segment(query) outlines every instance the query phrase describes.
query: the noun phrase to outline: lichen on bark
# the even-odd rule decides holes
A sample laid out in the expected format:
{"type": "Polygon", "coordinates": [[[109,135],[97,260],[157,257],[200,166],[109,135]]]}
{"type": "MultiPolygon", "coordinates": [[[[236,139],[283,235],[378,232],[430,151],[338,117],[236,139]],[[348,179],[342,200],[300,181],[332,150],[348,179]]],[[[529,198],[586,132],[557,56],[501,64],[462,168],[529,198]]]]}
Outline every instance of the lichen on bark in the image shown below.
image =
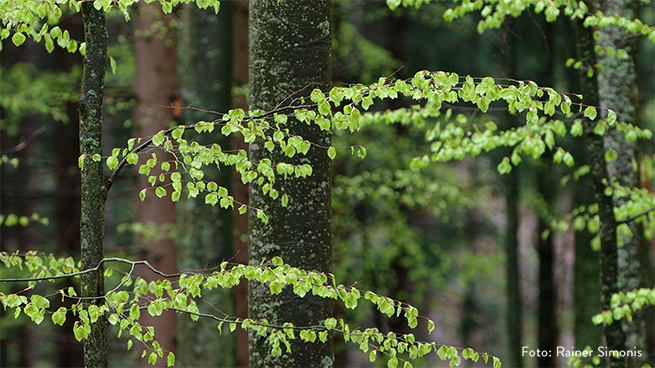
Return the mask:
{"type": "MultiPolygon", "coordinates": [[[[293,98],[306,97],[315,87],[324,91],[330,89],[330,0],[255,0],[250,2],[250,77],[249,86],[250,109],[270,110],[282,103],[289,103],[293,98]]],[[[263,194],[259,186],[251,184],[250,205],[265,211],[269,219],[269,223],[263,223],[252,213],[250,219],[249,263],[257,264],[278,255],[291,266],[322,272],[331,272],[331,188],[330,179],[331,161],[324,150],[313,146],[306,155],[297,155],[292,158],[285,157],[278,149],[270,153],[260,141],[250,145],[250,159],[256,162],[263,158],[272,159],[272,165],[282,161],[293,164],[308,163],[313,167],[313,174],[307,178],[277,178],[276,189],[290,197],[289,206],[282,207],[280,200],[271,198],[263,194]]],[[[308,295],[301,299],[287,287],[280,295],[272,295],[267,286],[252,281],[249,285],[249,316],[255,319],[265,318],[269,321],[290,322],[297,326],[312,326],[332,315],[332,301],[308,295]]],[[[283,351],[281,356],[273,357],[266,339],[251,333],[250,340],[250,366],[314,367],[331,366],[333,360],[332,341],[311,343],[294,340],[291,345],[292,352],[283,351]]],[[[292,135],[300,135],[305,139],[323,146],[330,146],[331,132],[320,130],[317,126],[300,123],[290,117],[286,127],[292,135]]]]}
{"type": "MultiPolygon", "coordinates": [[[[596,43],[602,51],[598,54],[598,62],[602,67],[598,74],[599,102],[601,107],[615,110],[618,120],[638,126],[638,87],[635,60],[639,40],[620,27],[611,25],[599,29],[596,43]],[[614,56],[606,50],[625,50],[625,56],[614,56]]],[[[618,288],[625,292],[647,286],[644,282],[648,259],[648,251],[643,236],[643,228],[633,221],[628,224],[633,235],[632,237],[622,236],[622,245],[618,249],[618,288]]],[[[607,163],[609,182],[631,188],[640,187],[638,164],[641,154],[638,140],[626,141],[625,134],[615,129],[610,129],[604,138],[604,149],[617,152],[616,159],[607,163]]],[[[644,317],[636,314],[633,320],[624,319],[619,322],[625,335],[623,350],[636,349],[646,352],[646,331],[644,317]]],[[[628,0],[616,0],[602,3],[601,10],[606,14],[616,14],[629,19],[636,19],[640,2],[628,0]]],[[[628,198],[615,198],[615,205],[619,206],[627,204],[628,198]]],[[[644,354],[638,365],[646,364],[648,354],[644,354]]],[[[631,364],[637,364],[634,360],[631,364]]]]}
{"type": "MultiPolygon", "coordinates": [[[[612,196],[605,195],[605,189],[608,183],[608,170],[605,160],[604,136],[594,133],[594,122],[584,118],[584,129],[585,143],[597,206],[600,223],[599,233],[601,246],[600,253],[600,294],[601,302],[604,310],[609,310],[611,297],[615,293],[619,291],[618,278],[619,271],[618,267],[617,224],[613,210],[615,205],[612,196]]],[[[596,66],[596,58],[594,46],[593,30],[584,26],[580,20],[576,22],[577,33],[578,57],[586,68],[592,68],[596,66]]],[[[597,73],[590,76],[582,69],[581,74],[581,82],[584,106],[599,106],[597,73]]],[[[620,324],[615,323],[604,326],[605,346],[610,350],[621,350],[625,339],[620,324]]],[[[610,359],[609,363],[612,367],[624,365],[626,359],[610,359]]],[[[590,4],[592,9],[595,0],[591,0],[590,4]]]]}
{"type": "MultiPolygon", "coordinates": [[[[81,95],[79,102],[80,153],[85,157],[81,175],[81,269],[88,269],[96,267],[104,257],[104,224],[106,191],[103,186],[104,182],[102,162],[91,159],[94,154],[102,155],[102,114],[104,82],[107,59],[107,33],[104,11],[95,9],[92,2],[84,2],[82,6],[82,10],[86,47],[81,95]]],[[[107,319],[102,314],[97,322],[92,324],[89,336],[84,341],[84,367],[108,367],[107,319]]],[[[104,295],[104,268],[100,267],[96,273],[86,274],[81,277],[82,297],[98,299],[84,299],[83,304],[85,308],[92,304],[103,304],[103,299],[98,297],[104,295]]]]}

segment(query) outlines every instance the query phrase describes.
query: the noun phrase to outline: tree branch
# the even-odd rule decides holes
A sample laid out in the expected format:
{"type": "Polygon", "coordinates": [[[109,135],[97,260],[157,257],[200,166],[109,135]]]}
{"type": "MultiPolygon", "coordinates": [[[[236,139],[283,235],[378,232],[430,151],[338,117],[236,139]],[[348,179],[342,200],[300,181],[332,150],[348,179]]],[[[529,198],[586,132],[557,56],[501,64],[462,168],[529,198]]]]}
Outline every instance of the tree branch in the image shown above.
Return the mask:
{"type": "Polygon", "coordinates": [[[655,211],[655,207],[652,207],[648,209],[634,215],[621,220],[618,220],[616,221],[617,225],[620,224],[628,223],[632,221],[653,211],[655,211]]]}
{"type": "Polygon", "coordinates": [[[144,260],[138,261],[132,261],[122,258],[110,257],[108,258],[103,258],[95,267],[88,269],[72,273],[52,276],[28,278],[18,278],[0,279],[0,283],[19,282],[46,281],[78,276],[98,271],[103,264],[109,262],[116,262],[128,264],[134,266],[141,264],[146,266],[153,272],[165,278],[172,278],[180,276],[188,272],[182,272],[171,274],[164,273],[153,267],[149,262],[144,260]]]}

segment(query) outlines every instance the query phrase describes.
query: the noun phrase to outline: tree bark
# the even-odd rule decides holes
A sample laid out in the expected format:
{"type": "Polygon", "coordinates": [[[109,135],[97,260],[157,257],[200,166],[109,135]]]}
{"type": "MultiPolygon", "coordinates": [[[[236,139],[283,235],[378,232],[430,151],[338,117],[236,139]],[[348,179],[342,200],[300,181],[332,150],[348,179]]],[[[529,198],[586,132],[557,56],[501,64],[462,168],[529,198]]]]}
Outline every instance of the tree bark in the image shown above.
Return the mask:
{"type": "MultiPolygon", "coordinates": [[[[175,115],[178,111],[170,108],[177,90],[177,59],[176,55],[177,39],[170,21],[171,17],[163,14],[158,4],[141,4],[134,13],[135,39],[134,43],[135,63],[135,75],[134,86],[137,102],[134,112],[134,133],[136,137],[149,137],[174,124],[175,115]]],[[[142,234],[135,234],[134,243],[137,251],[157,269],[166,273],[174,273],[177,269],[175,240],[165,235],[164,226],[173,226],[176,222],[174,203],[168,198],[157,198],[151,190],[143,201],[136,200],[134,210],[134,221],[149,226],[155,225],[164,236],[156,240],[146,240],[142,234]]],[[[176,314],[172,312],[164,312],[163,316],[153,317],[143,312],[139,322],[145,326],[153,326],[155,330],[155,338],[163,348],[175,352],[175,336],[177,324],[176,314]]],[[[145,175],[138,175],[137,191],[151,186],[145,175]]],[[[138,274],[149,282],[158,278],[143,267],[138,274]]],[[[157,150],[158,162],[172,160],[171,156],[157,150]]],[[[158,175],[162,172],[157,165],[149,175],[158,175]]],[[[145,366],[147,361],[139,358],[136,365],[145,366]]],[[[159,359],[156,366],[165,366],[166,360],[159,359]]],[[[140,164],[145,163],[149,156],[140,157],[140,164]]]]}
{"type": "MultiPolygon", "coordinates": [[[[250,4],[250,92],[250,109],[270,110],[281,103],[289,103],[288,94],[295,93],[294,97],[308,96],[315,87],[327,92],[331,85],[330,58],[330,0],[253,0],[250,4]]],[[[313,175],[307,178],[283,180],[277,177],[276,188],[290,197],[289,206],[282,207],[279,199],[274,200],[264,194],[258,185],[252,183],[250,191],[250,205],[265,211],[269,219],[267,224],[255,217],[255,211],[250,212],[250,225],[249,264],[258,265],[264,260],[279,256],[287,263],[299,268],[321,272],[331,272],[331,186],[330,179],[331,161],[324,150],[313,146],[305,156],[297,155],[292,158],[285,158],[278,148],[270,154],[260,140],[250,145],[250,159],[255,162],[268,157],[274,164],[283,160],[292,164],[309,163],[313,168],[313,175]]],[[[272,295],[267,286],[252,281],[249,285],[249,318],[292,323],[296,326],[312,326],[332,315],[332,304],[330,300],[310,295],[300,299],[287,286],[280,295],[272,295]]],[[[290,352],[283,350],[281,357],[273,357],[264,338],[250,333],[250,366],[255,367],[273,366],[296,367],[324,367],[333,365],[332,338],[325,343],[307,343],[293,339],[290,352]]],[[[322,131],[315,125],[300,124],[290,116],[287,126],[291,135],[298,135],[321,146],[330,146],[330,131],[322,131]]]]}
{"type": "MultiPolygon", "coordinates": [[[[538,280],[539,288],[538,323],[538,341],[537,346],[541,349],[548,351],[556,351],[558,334],[557,321],[557,298],[554,275],[555,259],[555,247],[553,236],[543,239],[541,235],[549,226],[549,222],[541,215],[538,221],[537,242],[536,248],[539,259],[539,276],[538,280]]],[[[540,194],[549,215],[554,214],[554,204],[556,200],[555,190],[558,184],[551,175],[555,169],[552,160],[552,152],[548,151],[543,157],[537,172],[537,189],[540,194]]],[[[556,354],[538,356],[538,367],[557,367],[557,358],[556,354]]]]}
{"type": "Polygon", "coordinates": [[[518,168],[515,168],[505,176],[507,221],[505,235],[505,243],[507,255],[507,295],[508,299],[507,312],[508,353],[510,366],[515,367],[522,367],[521,343],[522,339],[522,307],[520,286],[519,263],[519,245],[518,240],[519,218],[518,210],[519,196],[519,173],[518,168]]]}
{"type": "MultiPolygon", "coordinates": [[[[590,244],[593,237],[587,230],[574,233],[575,258],[574,271],[574,344],[575,350],[583,350],[586,346],[595,347],[600,346],[602,334],[602,327],[593,325],[590,321],[602,308],[600,298],[590,298],[590,295],[600,295],[598,276],[600,271],[599,262],[599,252],[592,249],[590,244]]],[[[574,204],[589,206],[594,202],[593,194],[589,189],[592,185],[590,178],[582,178],[574,184],[574,204]]]]}
{"type": "MultiPolygon", "coordinates": [[[[612,196],[604,193],[609,176],[604,156],[604,137],[593,133],[595,123],[585,118],[583,121],[584,127],[585,144],[587,151],[590,169],[590,174],[592,179],[600,224],[599,234],[600,238],[601,302],[604,310],[609,310],[611,297],[615,293],[619,291],[618,276],[618,255],[616,223],[613,210],[614,202],[612,196]]],[[[578,59],[583,62],[584,68],[592,68],[596,66],[596,58],[594,48],[593,30],[584,27],[581,21],[577,21],[578,59]]],[[[581,71],[581,83],[584,106],[598,106],[598,85],[596,75],[589,77],[583,67],[581,71]]],[[[605,346],[610,350],[621,350],[626,339],[619,322],[604,326],[604,332],[605,346]]],[[[608,364],[612,367],[625,366],[625,359],[609,359],[608,364]]]]}
{"type": "MultiPolygon", "coordinates": [[[[92,156],[96,154],[102,156],[102,115],[105,73],[107,62],[107,32],[104,11],[95,9],[92,2],[84,2],[82,6],[82,10],[86,47],[81,95],[79,100],[80,126],[80,153],[86,157],[81,173],[81,221],[80,225],[81,247],[81,269],[88,269],[96,267],[104,257],[104,223],[106,192],[104,186],[102,161],[92,161],[92,156]]],[[[107,320],[103,313],[95,323],[91,324],[91,331],[88,338],[84,340],[84,367],[107,367],[108,361],[107,320]]],[[[86,274],[81,277],[81,295],[86,298],[99,298],[97,299],[83,299],[83,305],[86,309],[92,304],[102,305],[104,300],[100,298],[104,293],[104,267],[100,267],[97,273],[86,274]]]]}
{"type": "MultiPolygon", "coordinates": [[[[247,0],[234,1],[232,17],[234,42],[233,47],[234,56],[233,61],[233,86],[239,87],[246,86],[248,82],[248,16],[249,8],[247,0]]],[[[233,249],[235,253],[234,261],[245,265],[248,261],[248,243],[243,239],[248,233],[248,218],[233,211],[233,249]]],[[[237,366],[243,368],[248,367],[249,360],[248,341],[248,333],[238,328],[236,332],[236,352],[237,366]]],[[[235,306],[236,317],[244,319],[248,317],[248,283],[244,280],[236,287],[235,306]]],[[[239,174],[233,168],[232,173],[232,192],[235,200],[244,203],[248,203],[248,193],[249,187],[241,182],[239,174]]],[[[248,151],[248,144],[244,142],[243,138],[237,135],[232,135],[232,149],[248,151]]],[[[246,95],[234,96],[233,107],[247,110],[248,104],[246,95]]]]}
{"type": "MultiPolygon", "coordinates": [[[[627,58],[621,58],[603,53],[597,55],[599,64],[603,67],[598,76],[600,106],[614,110],[619,121],[638,125],[638,89],[635,59],[638,44],[637,39],[618,26],[610,26],[598,29],[599,35],[596,44],[602,47],[611,47],[615,49],[627,51],[627,58]]],[[[619,289],[626,292],[644,286],[645,263],[648,259],[648,251],[643,242],[643,228],[633,221],[628,224],[633,234],[631,237],[622,236],[623,245],[618,248],[619,289]]],[[[637,140],[631,142],[625,141],[625,134],[615,129],[611,129],[606,136],[604,142],[605,150],[614,150],[617,154],[617,159],[607,163],[610,183],[635,188],[640,186],[639,175],[640,148],[637,140]]],[[[633,320],[621,319],[621,324],[625,338],[622,351],[635,349],[646,352],[646,336],[645,321],[638,313],[633,320]]],[[[616,0],[603,3],[601,10],[608,15],[618,14],[629,19],[637,18],[638,2],[627,0],[616,0]]],[[[638,361],[631,361],[630,365],[641,365],[647,363],[647,353],[638,361]]],[[[627,198],[615,198],[615,204],[619,206],[627,202],[627,198]]]]}

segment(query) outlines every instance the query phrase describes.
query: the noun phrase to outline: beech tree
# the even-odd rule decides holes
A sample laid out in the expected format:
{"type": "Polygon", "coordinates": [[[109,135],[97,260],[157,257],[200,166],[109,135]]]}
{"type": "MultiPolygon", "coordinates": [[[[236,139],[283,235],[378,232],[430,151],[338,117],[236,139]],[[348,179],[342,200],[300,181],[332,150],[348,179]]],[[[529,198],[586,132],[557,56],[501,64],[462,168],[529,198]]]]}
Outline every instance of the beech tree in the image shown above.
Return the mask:
{"type": "MultiPolygon", "coordinates": [[[[325,273],[331,273],[332,243],[331,214],[331,160],[320,147],[330,146],[330,132],[315,125],[299,121],[292,116],[280,115],[271,118],[271,126],[278,125],[288,137],[302,137],[303,141],[315,145],[295,156],[296,147],[289,145],[283,151],[270,149],[263,138],[250,143],[250,160],[269,165],[280,173],[285,165],[308,165],[312,166],[311,175],[302,178],[286,180],[286,174],[277,178],[269,184],[251,183],[250,206],[264,208],[269,221],[263,222],[251,213],[249,225],[250,242],[248,251],[251,265],[257,265],[278,256],[294,267],[325,273]],[[267,191],[282,193],[282,199],[267,195],[267,191]]],[[[250,63],[249,100],[251,110],[269,111],[275,108],[283,108],[303,99],[309,100],[309,93],[315,89],[326,91],[330,89],[331,81],[330,54],[331,47],[330,26],[330,0],[296,0],[279,2],[275,0],[257,0],[250,3],[250,63]]],[[[252,281],[249,285],[249,318],[273,321],[286,321],[295,325],[314,326],[332,315],[332,302],[328,299],[310,295],[300,298],[288,289],[279,294],[271,294],[267,285],[252,281]]],[[[276,365],[290,367],[331,366],[333,361],[332,342],[330,337],[314,344],[293,340],[291,350],[274,359],[265,343],[267,337],[250,332],[250,366],[257,367],[276,365]]]]}
{"type": "MultiPolygon", "coordinates": [[[[573,223],[597,232],[602,255],[604,310],[594,317],[594,322],[605,325],[608,348],[621,349],[621,331],[615,320],[627,319],[655,302],[655,290],[646,288],[621,293],[617,286],[617,235],[632,236],[623,224],[635,221],[642,225],[650,238],[655,230],[655,198],[652,193],[610,182],[606,163],[614,158],[604,147],[603,135],[613,128],[625,135],[624,140],[652,139],[652,133],[620,119],[611,106],[598,106],[591,27],[613,25],[655,39],[655,30],[641,21],[605,14],[584,4],[565,1],[465,2],[446,11],[444,17],[450,20],[472,11],[482,11],[478,30],[499,26],[503,19],[531,8],[551,21],[561,13],[580,21],[580,57],[574,65],[585,73],[584,98],[527,81],[466,76],[444,71],[420,71],[405,80],[382,76],[375,83],[329,88],[330,25],[328,0],[288,1],[259,0],[251,2],[250,111],[235,109],[219,114],[216,120],[162,129],[151,136],[133,138],[107,155],[101,149],[103,79],[107,62],[104,13],[117,6],[128,18],[130,1],[97,1],[80,3],[72,1],[67,4],[85,16],[85,43],[80,45],[64,31],[40,20],[62,15],[58,3],[26,3],[15,13],[7,0],[2,2],[3,27],[0,37],[20,46],[28,35],[43,42],[48,49],[58,46],[85,53],[85,67],[80,104],[80,131],[82,183],[82,262],[33,252],[9,254],[1,251],[0,258],[7,269],[27,268],[32,277],[16,277],[3,282],[38,282],[73,277],[81,277],[80,298],[73,287],[55,294],[82,302],[73,307],[50,310],[49,294],[27,297],[18,293],[0,294],[3,307],[28,315],[38,325],[49,311],[52,322],[61,325],[67,318],[75,318],[74,335],[85,343],[85,366],[107,366],[107,323],[116,326],[119,337],[126,334],[128,351],[136,342],[150,364],[165,356],[168,365],[175,364],[175,355],[157,341],[153,329],[138,322],[142,312],[157,317],[167,310],[216,322],[219,330],[247,329],[251,336],[251,365],[332,365],[332,333],[356,345],[373,360],[386,355],[388,367],[411,367],[414,360],[431,353],[457,367],[464,358],[500,366],[499,358],[473,350],[420,341],[411,333],[383,333],[376,328],[357,329],[331,315],[332,298],[350,309],[370,302],[380,314],[402,316],[411,330],[420,326],[431,332],[436,325],[411,305],[365,290],[339,284],[330,271],[330,159],[345,152],[364,159],[368,153],[364,146],[334,147],[330,140],[330,130],[357,131],[366,125],[407,123],[426,128],[426,153],[409,162],[410,169],[420,171],[433,164],[463,159],[501,148],[513,147],[496,169],[507,174],[527,156],[538,160],[551,150],[553,162],[572,167],[576,158],[557,142],[564,137],[586,138],[598,206],[578,211],[573,223]],[[250,264],[221,263],[215,269],[167,274],[145,261],[103,256],[104,200],[114,181],[126,165],[136,165],[151,185],[140,192],[141,199],[152,195],[178,202],[184,192],[187,197],[203,199],[205,204],[250,213],[250,264]],[[250,281],[250,316],[246,319],[200,312],[196,301],[216,287],[233,288],[243,279],[250,281]],[[484,113],[496,104],[521,117],[526,124],[502,131],[493,121],[455,121],[445,104],[470,104],[484,113]],[[244,183],[251,183],[250,204],[239,203],[225,187],[206,176],[205,167],[235,168],[244,183]],[[185,136],[187,129],[209,135],[219,128],[222,136],[241,135],[251,150],[225,151],[218,143],[203,145],[185,136]],[[374,111],[374,104],[403,97],[412,103],[412,107],[374,111]],[[136,265],[145,265],[162,278],[149,282],[134,275],[136,265]],[[145,163],[138,163],[146,148],[174,155],[174,161],[163,161],[151,152],[145,163]],[[107,264],[117,265],[122,274],[115,278],[107,264]],[[612,195],[625,199],[625,203],[617,206],[612,195]],[[102,163],[112,172],[104,179],[102,163]],[[111,280],[113,288],[105,290],[105,280],[111,280]]],[[[420,5],[426,0],[388,0],[389,7],[420,5]]],[[[169,13],[178,1],[161,1],[163,12],[169,13]]],[[[220,3],[197,0],[197,6],[218,8],[220,3]]],[[[567,222],[552,225],[565,229],[567,222]]]]}

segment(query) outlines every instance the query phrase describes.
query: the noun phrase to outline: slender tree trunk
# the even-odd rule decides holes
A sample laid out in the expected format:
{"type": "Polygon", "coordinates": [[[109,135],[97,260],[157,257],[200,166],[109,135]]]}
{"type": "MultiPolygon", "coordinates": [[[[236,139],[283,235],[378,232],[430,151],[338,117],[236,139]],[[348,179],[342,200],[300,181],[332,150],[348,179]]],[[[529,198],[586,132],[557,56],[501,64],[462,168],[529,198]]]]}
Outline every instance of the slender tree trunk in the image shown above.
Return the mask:
{"type": "MultiPolygon", "coordinates": [[[[54,212],[55,218],[57,251],[61,254],[76,254],[80,249],[80,195],[79,191],[80,175],[77,162],[80,155],[79,148],[76,142],[79,138],[79,125],[72,123],[64,124],[60,122],[53,122],[55,128],[53,134],[55,143],[53,150],[59,170],[55,170],[56,186],[60,194],[56,196],[54,212]]],[[[73,332],[74,319],[68,317],[63,325],[58,327],[56,367],[78,367],[83,365],[83,346],[75,340],[73,332]]],[[[46,59],[49,65],[43,65],[43,69],[50,67],[57,71],[66,72],[70,71],[72,67],[81,63],[82,58],[78,53],[72,54],[62,48],[55,48],[51,54],[54,60],[46,59]]],[[[81,14],[76,14],[60,22],[61,28],[68,29],[73,39],[80,39],[84,38],[81,14]]],[[[66,111],[71,123],[78,119],[78,103],[70,101],[65,103],[66,111]]],[[[76,284],[71,280],[62,280],[56,287],[64,289],[76,284]]],[[[60,304],[69,309],[75,302],[70,299],[65,299],[60,304]]]]}
{"type": "MultiPolygon", "coordinates": [[[[330,0],[253,0],[250,4],[250,109],[270,110],[281,103],[289,103],[288,94],[295,93],[294,97],[308,96],[312,89],[317,88],[327,91],[331,85],[330,58],[330,0]]],[[[251,184],[250,205],[265,210],[270,221],[264,223],[255,216],[254,211],[250,212],[250,239],[249,252],[250,264],[259,265],[263,260],[279,256],[292,266],[320,272],[331,272],[331,188],[330,177],[331,163],[324,149],[313,146],[305,156],[297,155],[293,158],[285,158],[278,149],[270,153],[260,141],[250,145],[251,160],[257,162],[265,158],[271,159],[273,165],[284,160],[293,164],[310,163],[314,169],[310,178],[283,180],[277,177],[276,188],[290,197],[289,206],[282,207],[280,201],[263,194],[259,186],[251,184]]],[[[332,315],[332,302],[309,294],[303,298],[297,296],[287,287],[280,295],[272,295],[267,286],[252,281],[249,285],[249,318],[292,323],[296,326],[312,326],[332,315]]],[[[281,357],[272,357],[266,339],[250,333],[250,366],[257,367],[277,365],[287,367],[324,367],[333,365],[332,338],[326,342],[306,343],[293,339],[290,352],[283,350],[281,357]]],[[[298,135],[321,146],[330,146],[330,134],[314,125],[300,124],[291,117],[287,126],[291,135],[298,135]]]]}
{"type": "Polygon", "coordinates": [[[505,241],[507,256],[507,295],[508,299],[507,314],[508,350],[509,362],[512,367],[522,367],[521,347],[522,335],[522,308],[520,288],[519,263],[519,247],[518,238],[519,218],[518,214],[519,192],[519,173],[518,168],[514,168],[505,178],[506,196],[506,203],[507,221],[505,235],[505,241]]]}
{"type": "MultiPolygon", "coordinates": [[[[104,186],[102,162],[92,160],[93,155],[102,155],[102,115],[105,73],[107,62],[107,32],[104,11],[95,9],[92,2],[84,2],[82,6],[82,10],[86,47],[81,95],[79,101],[80,123],[80,153],[86,157],[81,174],[81,221],[80,225],[81,245],[81,268],[87,269],[96,267],[104,257],[104,216],[106,193],[104,186]]],[[[95,323],[91,324],[91,331],[84,343],[84,366],[96,368],[108,366],[107,351],[108,347],[106,318],[103,313],[95,323]]],[[[97,273],[86,274],[81,277],[81,296],[89,298],[104,296],[104,267],[100,267],[97,273]]],[[[84,299],[83,304],[86,309],[92,304],[103,305],[103,299],[84,299]]]]}
{"type": "MultiPolygon", "coordinates": [[[[510,366],[519,368],[523,366],[522,352],[523,330],[523,305],[521,295],[521,284],[519,254],[520,250],[518,235],[520,224],[519,212],[520,196],[520,187],[521,167],[516,167],[502,178],[505,189],[505,200],[507,220],[505,230],[505,249],[507,257],[506,272],[507,303],[506,318],[507,348],[508,362],[510,366]]],[[[514,76],[518,71],[518,64],[517,60],[519,44],[512,36],[508,36],[507,42],[512,45],[509,49],[508,59],[503,63],[507,65],[507,73],[514,76]]],[[[516,117],[506,114],[507,124],[507,129],[513,129],[517,124],[516,117]]],[[[508,148],[506,155],[511,154],[512,148],[508,148]]]]}
{"type": "MultiPolygon", "coordinates": [[[[248,82],[248,0],[239,0],[234,2],[233,17],[234,48],[233,77],[233,86],[239,87],[246,86],[248,82]]],[[[243,239],[248,233],[248,218],[233,211],[233,247],[235,254],[235,261],[245,265],[248,261],[248,243],[243,239]]],[[[248,343],[248,333],[238,328],[236,332],[236,353],[237,365],[243,368],[248,367],[249,360],[248,343]]],[[[237,317],[244,319],[248,317],[248,283],[244,279],[236,288],[235,308],[237,317]]],[[[242,184],[239,174],[233,169],[232,192],[235,200],[244,203],[248,203],[248,186],[242,184]]],[[[237,150],[243,150],[248,151],[248,146],[239,135],[232,135],[232,147],[237,150]]],[[[233,107],[248,110],[248,103],[245,95],[234,96],[233,107]]]]}
{"type": "MultiPolygon", "coordinates": [[[[598,75],[600,107],[613,109],[616,113],[618,120],[636,125],[638,125],[638,89],[636,69],[634,60],[637,52],[637,39],[618,26],[609,26],[598,30],[600,36],[596,41],[597,45],[627,51],[627,58],[621,58],[603,53],[598,54],[598,62],[603,68],[598,75]]],[[[611,129],[606,136],[604,142],[605,150],[614,150],[617,154],[617,159],[607,163],[609,176],[611,183],[633,188],[640,186],[638,163],[640,159],[639,140],[629,142],[625,140],[625,134],[615,129],[611,129]]],[[[631,237],[622,236],[623,244],[618,250],[619,288],[623,291],[629,291],[643,286],[645,267],[648,257],[647,250],[643,242],[643,228],[633,221],[628,224],[633,234],[631,237]]],[[[621,324],[625,337],[622,350],[635,350],[646,351],[646,337],[645,322],[638,313],[633,320],[622,319],[621,324]]],[[[629,0],[617,0],[602,3],[602,11],[609,15],[618,14],[629,19],[634,19],[637,15],[638,2],[629,0]]],[[[647,353],[639,361],[631,361],[630,365],[641,365],[647,362],[647,353]]],[[[627,202],[627,198],[615,198],[616,205],[621,205],[627,202]]]]}
{"type": "MultiPolygon", "coordinates": [[[[590,298],[590,295],[600,295],[598,276],[600,271],[599,264],[599,252],[592,249],[590,244],[593,237],[587,230],[579,232],[575,232],[574,237],[575,254],[574,273],[574,346],[576,350],[582,350],[587,346],[596,347],[600,345],[602,334],[602,327],[594,325],[590,322],[593,316],[601,310],[602,306],[599,298],[590,298]]],[[[574,205],[591,205],[594,200],[593,195],[588,188],[593,185],[588,178],[581,178],[581,181],[574,183],[574,205]]]]}
{"type": "MultiPolygon", "coordinates": [[[[558,331],[557,326],[557,299],[554,276],[555,252],[554,242],[552,235],[545,239],[541,238],[541,233],[550,227],[548,221],[541,216],[538,221],[537,242],[537,252],[539,259],[539,276],[538,280],[539,288],[538,323],[538,341],[537,346],[541,349],[548,351],[556,351],[556,347],[558,331]]],[[[547,153],[543,158],[537,171],[537,189],[548,209],[548,215],[553,214],[553,203],[556,199],[554,191],[558,184],[551,175],[554,169],[552,161],[552,153],[547,153]]],[[[556,354],[539,356],[538,361],[539,367],[554,367],[558,364],[556,354]]]]}
{"type": "MultiPolygon", "coordinates": [[[[170,108],[177,90],[177,61],[176,54],[177,38],[170,22],[171,17],[163,14],[158,4],[141,4],[134,13],[135,39],[134,43],[135,59],[135,83],[134,87],[137,99],[134,115],[134,133],[136,137],[149,137],[173,124],[177,110],[170,108]]],[[[135,234],[135,246],[154,267],[166,273],[173,273],[177,271],[175,240],[167,236],[163,226],[173,227],[176,221],[174,203],[168,198],[157,198],[151,191],[142,202],[137,200],[135,204],[135,214],[134,221],[149,226],[156,226],[163,238],[155,240],[147,240],[140,234],[135,234]]],[[[165,312],[161,317],[153,317],[143,312],[139,322],[145,326],[154,326],[156,339],[166,350],[175,351],[176,313],[165,312]]],[[[138,190],[150,187],[146,176],[139,174],[137,182],[138,190]]],[[[150,281],[155,278],[149,270],[143,269],[139,275],[150,281]]],[[[158,151],[157,156],[159,162],[171,160],[171,156],[158,151]]],[[[158,164],[149,175],[157,175],[161,173],[158,164]]],[[[157,364],[165,367],[165,360],[159,359],[157,364]]],[[[137,365],[145,365],[145,360],[139,359],[137,365]]],[[[149,156],[140,158],[145,162],[149,156]]]]}
{"type": "MultiPolygon", "coordinates": [[[[604,156],[604,137],[593,133],[595,122],[584,119],[584,134],[594,192],[598,206],[598,214],[600,222],[599,234],[600,238],[601,300],[603,309],[609,311],[611,296],[619,291],[618,276],[618,253],[616,228],[617,224],[613,213],[614,203],[613,197],[604,193],[609,175],[604,156]]],[[[595,67],[596,61],[594,47],[593,30],[585,27],[578,20],[577,24],[578,58],[586,68],[595,67]]],[[[581,73],[581,84],[583,97],[583,105],[588,106],[598,106],[598,86],[596,74],[589,78],[584,68],[581,73]]],[[[605,346],[610,350],[621,350],[625,341],[625,336],[619,322],[604,326],[604,332],[605,346]]],[[[614,367],[625,366],[625,359],[609,359],[609,366],[614,367]]]]}

